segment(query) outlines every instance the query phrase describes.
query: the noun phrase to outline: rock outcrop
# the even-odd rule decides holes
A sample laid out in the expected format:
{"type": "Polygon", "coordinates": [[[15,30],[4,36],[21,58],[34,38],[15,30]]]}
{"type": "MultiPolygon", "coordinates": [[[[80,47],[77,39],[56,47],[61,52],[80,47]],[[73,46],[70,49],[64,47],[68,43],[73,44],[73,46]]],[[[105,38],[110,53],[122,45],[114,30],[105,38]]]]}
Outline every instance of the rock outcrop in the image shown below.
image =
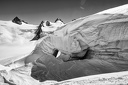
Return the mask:
{"type": "Polygon", "coordinates": [[[55,23],[54,23],[47,21],[42,21],[39,25],[36,31],[35,32],[36,35],[35,36],[31,41],[40,39],[41,38],[45,36],[45,32],[46,34],[50,34],[54,32],[55,30],[64,25],[63,21],[62,20],[57,18],[55,21],[55,23]]]}
{"type": "Polygon", "coordinates": [[[55,23],[59,21],[61,21],[63,23],[65,22],[59,18],[58,17],[55,21],[55,23]]]}
{"type": "Polygon", "coordinates": [[[29,24],[23,20],[19,19],[17,16],[11,21],[14,23],[21,25],[23,23],[29,24]]]}

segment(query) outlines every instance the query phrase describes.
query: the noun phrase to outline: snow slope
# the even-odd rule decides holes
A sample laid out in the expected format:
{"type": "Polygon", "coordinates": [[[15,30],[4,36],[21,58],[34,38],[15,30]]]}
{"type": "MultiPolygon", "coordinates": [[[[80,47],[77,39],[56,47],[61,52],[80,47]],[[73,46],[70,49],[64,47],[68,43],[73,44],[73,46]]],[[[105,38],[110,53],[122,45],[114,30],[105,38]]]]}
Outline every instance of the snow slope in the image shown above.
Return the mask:
{"type": "Polygon", "coordinates": [[[25,43],[21,45],[8,45],[10,46],[6,45],[0,45],[0,64],[5,65],[13,62],[26,56],[30,54],[34,49],[36,45],[35,42],[27,42],[29,43],[25,43]]]}
{"type": "Polygon", "coordinates": [[[35,25],[26,24],[24,23],[21,25],[16,24],[11,21],[0,21],[0,44],[6,44],[4,43],[9,44],[23,44],[23,43],[28,41],[32,39],[34,35],[34,33],[33,33],[36,28],[37,30],[37,26],[35,25]]]}
{"type": "MultiPolygon", "coordinates": [[[[4,65],[11,62],[15,61],[17,58],[15,57],[22,57],[27,54],[29,54],[33,51],[35,46],[36,46],[36,41],[29,41],[36,35],[34,34],[35,30],[39,27],[37,25],[27,24],[23,22],[22,23],[21,25],[14,23],[11,21],[0,21],[0,64],[4,64],[4,65]]],[[[55,23],[50,22],[51,26],[46,26],[46,22],[45,20],[44,27],[42,27],[42,31],[48,32],[50,31],[54,31],[59,27],[63,25],[65,25],[60,21],[58,21],[55,23]]]]}
{"type": "Polygon", "coordinates": [[[128,15],[128,4],[127,4],[120,6],[108,9],[97,13],[95,14],[123,14],[128,15]]]}
{"type": "Polygon", "coordinates": [[[34,43],[36,42],[30,42],[30,41],[34,36],[35,35],[34,32],[36,28],[37,30],[37,26],[35,25],[28,24],[22,23],[22,25],[16,24],[11,21],[0,21],[0,64],[6,64],[11,62],[18,58],[18,57],[22,57],[27,54],[30,54],[34,48],[36,44],[34,43]]]}

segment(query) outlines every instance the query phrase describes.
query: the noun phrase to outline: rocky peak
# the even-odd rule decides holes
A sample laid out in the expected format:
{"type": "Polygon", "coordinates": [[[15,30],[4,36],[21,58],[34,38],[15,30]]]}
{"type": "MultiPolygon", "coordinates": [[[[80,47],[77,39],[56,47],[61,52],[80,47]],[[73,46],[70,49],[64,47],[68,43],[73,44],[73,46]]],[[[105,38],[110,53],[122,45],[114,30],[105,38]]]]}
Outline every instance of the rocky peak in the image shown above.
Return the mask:
{"type": "Polygon", "coordinates": [[[23,20],[22,20],[16,16],[12,21],[14,23],[21,25],[22,23],[23,22],[27,24],[29,24],[23,20]]]}
{"type": "Polygon", "coordinates": [[[62,21],[60,22],[64,23],[63,20],[62,20],[59,18],[58,17],[55,21],[55,23],[59,21],[62,21]]]}

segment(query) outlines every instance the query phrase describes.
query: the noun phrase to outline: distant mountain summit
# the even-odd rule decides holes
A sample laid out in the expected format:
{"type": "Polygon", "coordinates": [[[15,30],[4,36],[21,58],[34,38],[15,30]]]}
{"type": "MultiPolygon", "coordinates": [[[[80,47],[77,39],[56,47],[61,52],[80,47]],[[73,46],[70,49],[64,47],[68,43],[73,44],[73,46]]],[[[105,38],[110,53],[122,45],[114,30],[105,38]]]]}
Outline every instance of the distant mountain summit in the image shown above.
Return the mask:
{"type": "Polygon", "coordinates": [[[58,17],[55,21],[55,23],[60,21],[60,22],[64,23],[64,21],[59,18],[58,17]]]}
{"type": "Polygon", "coordinates": [[[23,20],[19,19],[17,16],[11,21],[14,23],[21,25],[23,23],[21,22],[28,24],[28,23],[23,20]]]}

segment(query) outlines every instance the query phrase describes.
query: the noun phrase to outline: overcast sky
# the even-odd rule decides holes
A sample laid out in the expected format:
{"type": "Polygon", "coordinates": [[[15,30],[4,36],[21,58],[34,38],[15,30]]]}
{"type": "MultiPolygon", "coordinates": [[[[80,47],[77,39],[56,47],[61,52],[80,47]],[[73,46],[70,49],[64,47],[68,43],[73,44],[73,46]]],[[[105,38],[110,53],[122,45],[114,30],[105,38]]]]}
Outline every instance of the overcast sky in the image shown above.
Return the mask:
{"type": "Polygon", "coordinates": [[[29,23],[34,24],[38,24],[43,20],[48,20],[54,22],[55,19],[57,18],[61,18],[64,22],[68,22],[72,20],[77,18],[82,17],[99,12],[100,11],[106,10],[106,9],[122,5],[127,4],[128,4],[128,0],[0,0],[0,20],[11,20],[16,16],[17,16],[22,19],[28,22],[29,23]]]}

